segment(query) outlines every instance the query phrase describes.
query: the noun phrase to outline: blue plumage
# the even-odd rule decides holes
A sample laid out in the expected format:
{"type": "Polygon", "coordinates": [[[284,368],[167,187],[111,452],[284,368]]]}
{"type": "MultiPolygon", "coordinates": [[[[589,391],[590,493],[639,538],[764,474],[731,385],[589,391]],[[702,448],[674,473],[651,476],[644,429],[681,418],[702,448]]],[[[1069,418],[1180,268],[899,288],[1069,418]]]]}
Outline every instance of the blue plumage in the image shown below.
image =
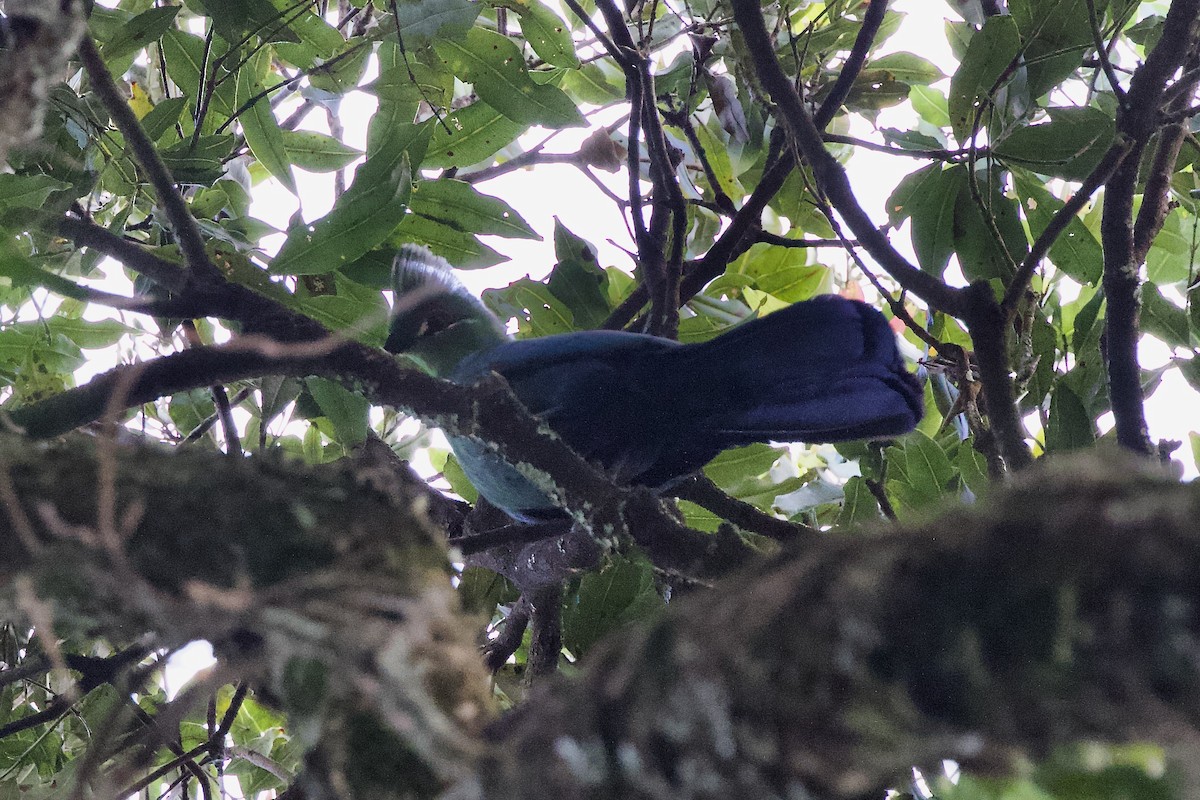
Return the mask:
{"type": "MultiPolygon", "coordinates": [[[[923,414],[922,389],[898,353],[895,337],[881,313],[863,303],[826,295],[750,321],[705,343],[685,345],[653,336],[617,331],[588,331],[514,342],[498,336],[481,343],[477,332],[469,337],[473,351],[424,359],[451,366],[442,373],[455,382],[469,384],[494,371],[504,376],[519,399],[582,456],[605,467],[619,482],[664,488],[698,469],[724,449],[755,442],[776,441],[828,442],[899,435],[912,430],[923,414]]],[[[518,519],[533,519],[559,513],[551,501],[512,467],[474,441],[453,437],[450,442],[465,472],[483,496],[518,519]]],[[[461,341],[450,326],[437,332],[445,349],[461,341]]],[[[388,349],[408,349],[408,344],[391,336],[388,349]]],[[[421,309],[404,311],[421,316],[421,309]]]]}

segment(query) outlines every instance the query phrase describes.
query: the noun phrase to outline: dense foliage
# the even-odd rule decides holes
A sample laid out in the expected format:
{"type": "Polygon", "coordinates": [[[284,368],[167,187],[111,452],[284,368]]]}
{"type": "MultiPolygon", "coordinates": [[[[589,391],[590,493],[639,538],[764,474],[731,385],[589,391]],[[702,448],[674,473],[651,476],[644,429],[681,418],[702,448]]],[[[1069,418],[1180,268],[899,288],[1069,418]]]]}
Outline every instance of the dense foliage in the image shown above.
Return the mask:
{"type": "MultiPolygon", "coordinates": [[[[245,603],[355,628],[353,620],[280,600],[299,577],[361,545],[292,543],[261,556],[252,535],[231,534],[202,559],[138,532],[152,513],[173,515],[180,527],[234,525],[215,495],[255,481],[214,460],[183,472],[151,458],[166,484],[114,478],[117,440],[139,438],[270,465],[262,493],[327,490],[330,504],[357,490],[316,466],[392,472],[391,504],[421,507],[459,549],[453,592],[472,617],[446,611],[450,568],[429,555],[426,526],[378,558],[370,581],[393,580],[434,607],[425,631],[455,628],[454,649],[479,633],[500,708],[522,704],[530,677],[575,667],[609,633],[630,622],[657,619],[669,601],[767,555],[890,521],[919,523],[941,508],[982,497],[1039,459],[1113,443],[1142,456],[1194,464],[1200,445],[1152,441],[1143,403],[1165,379],[1199,391],[1200,1],[1025,0],[950,3],[945,27],[920,34],[948,42],[956,63],[937,64],[892,42],[905,17],[883,0],[773,3],[739,0],[615,3],[611,0],[340,0],[122,0],[112,5],[7,3],[0,49],[0,231],[0,372],[6,422],[16,435],[45,440],[85,427],[67,439],[87,463],[89,512],[49,494],[33,463],[0,454],[0,500],[6,511],[5,625],[0,653],[0,797],[185,792],[210,796],[235,779],[245,797],[283,790],[305,769],[342,796],[376,796],[350,764],[377,759],[396,771],[394,796],[432,796],[460,778],[485,706],[457,655],[430,659],[454,679],[386,705],[395,673],[370,674],[344,694],[327,689],[331,674],[383,639],[322,641],[322,655],[272,650],[275,620],[184,626],[176,595],[231,613],[237,591],[261,591],[245,603]],[[422,243],[463,271],[504,264],[499,239],[546,239],[555,263],[543,281],[502,271],[483,299],[522,338],[608,326],[699,342],[757,315],[830,291],[873,300],[890,316],[926,386],[927,415],[917,431],[896,441],[813,447],[757,445],[721,454],[666,507],[646,493],[620,488],[540,430],[499,383],[453,388],[384,353],[390,260],[401,243],[422,243]],[[473,489],[432,428],[473,436],[552,481],[577,526],[515,527],[478,503],[473,489]],[[533,201],[488,189],[490,182],[546,193],[539,171],[565,164],[585,175],[625,222],[630,257],[614,264],[564,223],[536,231],[517,211],[533,201]],[[148,582],[129,585],[128,618],[90,608],[70,580],[22,573],[41,536],[93,546],[148,582]],[[153,676],[165,652],[191,639],[228,637],[221,663],[239,663],[249,629],[269,654],[260,668],[203,676],[174,702],[153,676]],[[857,186],[853,159],[865,149],[904,165],[894,186],[857,186]],[[282,231],[253,215],[252,198],[295,194],[298,211],[282,231]],[[361,151],[347,143],[341,109],[365,94],[375,103],[361,151]],[[314,217],[302,188],[316,185],[305,173],[326,175],[333,208],[314,217]],[[373,448],[430,460],[438,474],[429,485],[373,448]],[[347,700],[334,725],[326,712],[369,681],[381,722],[347,700]],[[425,744],[395,745],[412,719],[437,720],[425,744]],[[131,485],[192,500],[140,505],[131,485]],[[1149,370],[1137,358],[1149,336],[1165,356],[1149,370]],[[281,455],[298,461],[296,485],[279,476],[281,455]]],[[[1172,797],[1156,742],[1056,751],[1031,775],[994,784],[967,778],[944,797],[1172,797]]],[[[297,505],[294,524],[306,530],[338,525],[297,505]]],[[[346,607],[381,614],[382,605],[355,600],[346,607]]],[[[268,525],[267,502],[245,516],[268,525]]]]}

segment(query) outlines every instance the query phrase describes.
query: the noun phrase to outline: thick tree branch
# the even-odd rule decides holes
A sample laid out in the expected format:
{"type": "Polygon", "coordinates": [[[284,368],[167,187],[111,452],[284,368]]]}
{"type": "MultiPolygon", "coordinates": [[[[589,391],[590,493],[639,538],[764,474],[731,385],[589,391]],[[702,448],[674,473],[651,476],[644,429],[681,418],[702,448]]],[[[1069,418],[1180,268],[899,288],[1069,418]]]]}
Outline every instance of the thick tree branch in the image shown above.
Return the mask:
{"type": "Polygon", "coordinates": [[[670,493],[677,497],[699,505],[744,530],[786,543],[806,542],[818,535],[818,531],[810,526],[781,519],[761,511],[754,506],[732,497],[721,490],[713,481],[702,475],[696,475],[675,487],[670,493]]]}
{"type": "MultiPolygon", "coordinates": [[[[438,782],[463,776],[477,750],[471,736],[488,713],[490,692],[472,639],[475,621],[456,610],[442,535],[425,519],[421,494],[397,495],[375,491],[350,462],[321,467],[158,447],[115,448],[115,473],[106,480],[94,440],[78,436],[66,445],[40,447],[18,437],[2,436],[0,448],[18,505],[35,526],[39,550],[33,555],[20,545],[10,526],[13,507],[0,509],[0,583],[6,590],[20,574],[34,578],[41,596],[54,603],[57,632],[64,637],[108,635],[115,641],[148,636],[145,646],[171,649],[198,638],[213,642],[226,676],[247,679],[286,708],[291,724],[326,733],[319,746],[336,754],[341,738],[329,732],[372,724],[383,737],[380,752],[408,768],[411,781],[432,774],[438,782]],[[116,547],[105,544],[97,530],[97,504],[104,491],[112,491],[128,522],[116,547]],[[307,670],[304,693],[295,692],[300,669],[307,670]]],[[[149,742],[172,730],[170,718],[188,712],[186,701],[155,722],[149,742]]],[[[345,773],[358,778],[379,764],[357,763],[345,773]]],[[[125,786],[131,778],[118,769],[112,780],[125,786]]],[[[106,674],[93,669],[92,681],[106,674]]]]}
{"type": "Polygon", "coordinates": [[[188,276],[181,266],[154,254],[141,245],[114,233],[88,220],[71,217],[50,219],[43,216],[43,222],[47,227],[56,226],[59,233],[81,247],[89,247],[114,258],[130,269],[145,276],[167,290],[180,291],[186,286],[188,276]]]}
{"type": "Polygon", "coordinates": [[[1137,293],[1139,288],[1139,264],[1133,261],[1133,199],[1142,147],[1138,146],[1108,183],[1104,202],[1101,231],[1104,254],[1103,284],[1106,301],[1104,352],[1110,397],[1117,440],[1124,447],[1148,456],[1153,453],[1145,417],[1138,351],[1140,303],[1137,293]]]}
{"type": "MultiPolygon", "coordinates": [[[[594,536],[601,532],[615,543],[632,538],[659,567],[699,576],[723,575],[753,556],[736,538],[703,534],[679,524],[668,514],[657,497],[647,489],[618,487],[601,471],[584,460],[554,437],[547,435],[499,377],[466,388],[402,367],[385,352],[335,338],[285,345],[254,336],[243,336],[226,346],[195,348],[137,365],[121,367],[97,377],[84,386],[10,412],[10,422],[33,437],[51,437],[100,418],[114,402],[117,408],[130,408],[179,391],[265,375],[320,375],[354,384],[374,403],[408,410],[429,423],[488,443],[508,460],[545,474],[547,490],[594,536]]],[[[316,324],[301,318],[301,332],[316,324]]]]}
{"type": "MultiPolygon", "coordinates": [[[[1133,143],[1131,153],[1107,183],[1101,229],[1104,258],[1103,283],[1107,302],[1104,348],[1110,396],[1117,440],[1122,446],[1147,456],[1154,454],[1145,417],[1138,350],[1139,330],[1139,268],[1152,239],[1165,218],[1169,176],[1182,134],[1171,125],[1161,132],[1160,146],[1153,161],[1156,171],[1149,179],[1135,237],[1133,210],[1140,156],[1165,119],[1162,104],[1169,77],[1195,57],[1200,43],[1200,0],[1174,0],[1164,22],[1162,39],[1132,77],[1125,105],[1118,113],[1117,130],[1133,143]]],[[[1187,88],[1195,89],[1195,78],[1185,78],[1187,88]]]]}
{"type": "Polygon", "coordinates": [[[507,722],[500,722],[475,784],[487,800],[587,797],[665,800],[686,796],[746,798],[798,795],[833,800],[865,800],[906,784],[913,765],[936,767],[944,757],[992,775],[1016,772],[1058,748],[1082,741],[1153,742],[1165,748],[1186,797],[1200,791],[1200,666],[1188,653],[1200,634],[1195,616],[1171,610],[1200,603],[1199,490],[1113,452],[1066,460],[1029,472],[985,503],[897,533],[824,538],[710,593],[686,598],[653,624],[612,638],[590,654],[579,679],[554,685],[507,722]]]}

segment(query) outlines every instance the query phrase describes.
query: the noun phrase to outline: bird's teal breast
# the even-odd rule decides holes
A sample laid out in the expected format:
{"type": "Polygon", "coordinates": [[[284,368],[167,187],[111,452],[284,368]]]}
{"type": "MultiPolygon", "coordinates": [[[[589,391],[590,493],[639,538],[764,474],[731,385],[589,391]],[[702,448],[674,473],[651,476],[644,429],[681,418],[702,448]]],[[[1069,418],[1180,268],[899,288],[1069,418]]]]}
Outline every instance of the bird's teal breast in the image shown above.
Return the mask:
{"type": "Polygon", "coordinates": [[[546,517],[546,512],[554,513],[557,509],[551,498],[541,491],[517,469],[477,440],[463,437],[448,437],[450,445],[464,472],[480,494],[518,520],[529,522],[546,517]]]}

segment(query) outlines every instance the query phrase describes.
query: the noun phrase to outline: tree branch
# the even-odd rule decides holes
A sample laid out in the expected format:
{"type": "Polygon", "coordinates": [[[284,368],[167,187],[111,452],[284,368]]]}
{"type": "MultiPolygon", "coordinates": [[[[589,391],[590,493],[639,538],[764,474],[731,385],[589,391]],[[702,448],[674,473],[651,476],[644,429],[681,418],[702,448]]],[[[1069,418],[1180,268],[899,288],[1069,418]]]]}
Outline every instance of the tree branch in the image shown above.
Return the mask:
{"type": "Polygon", "coordinates": [[[902,532],[823,537],[714,591],[689,597],[651,624],[609,639],[591,652],[579,679],[549,686],[521,713],[502,723],[473,783],[487,787],[487,800],[545,800],[564,797],[785,797],[790,793],[836,800],[864,800],[907,785],[913,766],[935,768],[945,757],[990,775],[1017,774],[1056,748],[1084,741],[1154,742],[1165,748],[1183,797],[1200,791],[1199,667],[1184,652],[1200,633],[1196,617],[1171,611],[1200,601],[1200,541],[1195,526],[1200,490],[1111,452],[1061,460],[1031,471],[985,502],[902,532]]]}
{"type": "Polygon", "coordinates": [[[778,63],[758,5],[754,0],[733,0],[734,15],[744,35],[759,78],[780,108],[781,118],[813,172],[818,185],[867,251],[898,283],[935,309],[959,316],[962,302],[958,293],[941,281],[908,263],[870,219],[855,198],[844,169],[825,149],[821,134],[792,83],[778,63]]]}
{"type": "Polygon", "coordinates": [[[223,280],[219,271],[208,257],[200,229],[186,204],[176,188],[176,182],[115,82],[90,36],[84,36],[80,43],[79,54],[89,78],[99,98],[145,171],[178,241],[186,262],[193,277],[202,281],[214,282],[223,280]]]}

